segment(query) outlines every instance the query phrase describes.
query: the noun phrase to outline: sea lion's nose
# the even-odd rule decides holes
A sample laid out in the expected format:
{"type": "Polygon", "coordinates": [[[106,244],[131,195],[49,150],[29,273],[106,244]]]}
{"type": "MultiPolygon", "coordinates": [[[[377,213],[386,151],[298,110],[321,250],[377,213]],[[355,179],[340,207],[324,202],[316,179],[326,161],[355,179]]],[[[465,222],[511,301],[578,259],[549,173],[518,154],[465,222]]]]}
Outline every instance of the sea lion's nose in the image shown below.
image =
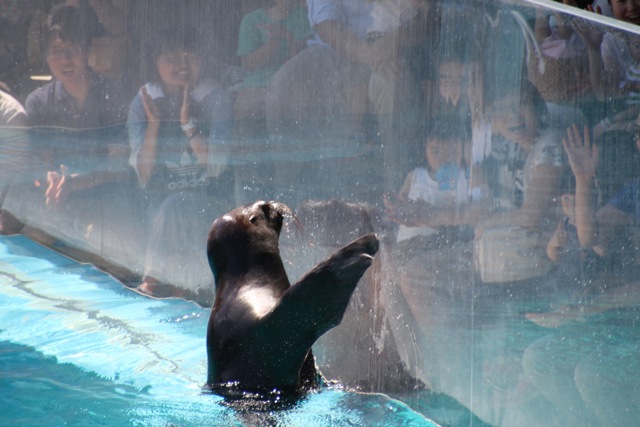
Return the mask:
{"type": "Polygon", "coordinates": [[[282,226],[285,213],[286,214],[292,214],[291,210],[285,205],[281,203],[273,201],[268,202],[264,201],[258,201],[251,205],[249,219],[251,223],[258,224],[260,218],[264,218],[266,222],[276,229],[279,232],[282,226]]]}
{"type": "Polygon", "coordinates": [[[272,210],[272,206],[267,202],[263,201],[259,201],[254,204],[254,210],[257,213],[261,211],[265,216],[266,218],[270,218],[270,217],[272,210]]]}

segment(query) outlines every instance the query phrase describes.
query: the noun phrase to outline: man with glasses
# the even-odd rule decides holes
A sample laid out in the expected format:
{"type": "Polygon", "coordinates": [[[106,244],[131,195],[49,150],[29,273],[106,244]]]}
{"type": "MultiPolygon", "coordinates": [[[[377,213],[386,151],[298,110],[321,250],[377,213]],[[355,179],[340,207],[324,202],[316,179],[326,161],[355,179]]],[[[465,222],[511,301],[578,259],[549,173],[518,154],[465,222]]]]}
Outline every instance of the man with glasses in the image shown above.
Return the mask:
{"type": "Polygon", "coordinates": [[[47,63],[53,77],[52,81],[31,93],[27,98],[25,105],[29,124],[32,128],[31,139],[36,152],[48,167],[46,200],[47,204],[56,204],[74,191],[120,180],[126,177],[126,157],[122,156],[123,160],[120,167],[104,169],[108,154],[119,144],[125,146],[126,139],[124,134],[126,111],[119,87],[115,88],[93,71],[88,65],[90,36],[76,8],[69,6],[62,6],[54,9],[45,24],[42,36],[47,63]]]}

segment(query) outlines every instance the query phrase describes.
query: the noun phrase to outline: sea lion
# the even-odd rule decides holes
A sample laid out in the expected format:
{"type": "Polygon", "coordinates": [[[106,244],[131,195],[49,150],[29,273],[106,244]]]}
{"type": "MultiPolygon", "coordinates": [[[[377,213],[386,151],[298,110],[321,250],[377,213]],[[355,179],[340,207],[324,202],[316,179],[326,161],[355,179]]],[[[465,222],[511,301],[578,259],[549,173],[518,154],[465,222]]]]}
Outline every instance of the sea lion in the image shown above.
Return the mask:
{"type": "Polygon", "coordinates": [[[312,269],[292,286],[289,281],[280,256],[278,240],[283,223],[283,213],[291,212],[284,204],[259,201],[253,204],[235,209],[215,220],[208,235],[207,254],[216,285],[215,298],[208,325],[207,338],[208,371],[207,388],[216,389],[230,385],[242,390],[301,390],[317,386],[318,377],[311,347],[320,336],[340,323],[352,293],[361,277],[371,264],[378,249],[378,241],[374,234],[368,234],[348,244],[312,269]]]}

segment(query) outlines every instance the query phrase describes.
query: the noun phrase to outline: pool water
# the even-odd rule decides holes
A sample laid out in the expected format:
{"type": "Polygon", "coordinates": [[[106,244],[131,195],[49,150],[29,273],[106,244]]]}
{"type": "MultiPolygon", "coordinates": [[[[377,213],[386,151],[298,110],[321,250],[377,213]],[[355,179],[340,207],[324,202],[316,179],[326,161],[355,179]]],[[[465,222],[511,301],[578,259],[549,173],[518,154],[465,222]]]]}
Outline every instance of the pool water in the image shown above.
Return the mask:
{"type": "Polygon", "coordinates": [[[380,394],[364,394],[329,388],[310,394],[290,405],[277,407],[254,404],[229,404],[218,396],[202,393],[201,388],[206,377],[205,336],[209,310],[183,300],[156,300],[141,296],[124,287],[110,276],[90,266],[79,264],[39,245],[22,236],[0,237],[0,396],[0,426],[37,426],[41,425],[100,426],[136,425],[143,426],[236,426],[249,425],[298,426],[432,426],[436,425],[401,402],[380,394]]]}

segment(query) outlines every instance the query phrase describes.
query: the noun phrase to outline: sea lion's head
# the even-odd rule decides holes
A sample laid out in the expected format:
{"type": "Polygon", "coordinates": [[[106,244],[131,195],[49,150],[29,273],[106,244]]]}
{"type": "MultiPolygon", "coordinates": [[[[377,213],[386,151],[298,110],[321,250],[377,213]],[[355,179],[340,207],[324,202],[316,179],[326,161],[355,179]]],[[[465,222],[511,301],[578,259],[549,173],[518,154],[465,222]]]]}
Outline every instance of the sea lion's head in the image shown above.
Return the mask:
{"type": "Polygon", "coordinates": [[[271,262],[274,256],[279,259],[279,251],[278,240],[282,228],[284,215],[291,215],[291,209],[282,203],[258,201],[255,203],[237,208],[219,217],[213,222],[208,236],[207,253],[210,266],[216,280],[223,274],[243,274],[254,264],[271,262]]]}

